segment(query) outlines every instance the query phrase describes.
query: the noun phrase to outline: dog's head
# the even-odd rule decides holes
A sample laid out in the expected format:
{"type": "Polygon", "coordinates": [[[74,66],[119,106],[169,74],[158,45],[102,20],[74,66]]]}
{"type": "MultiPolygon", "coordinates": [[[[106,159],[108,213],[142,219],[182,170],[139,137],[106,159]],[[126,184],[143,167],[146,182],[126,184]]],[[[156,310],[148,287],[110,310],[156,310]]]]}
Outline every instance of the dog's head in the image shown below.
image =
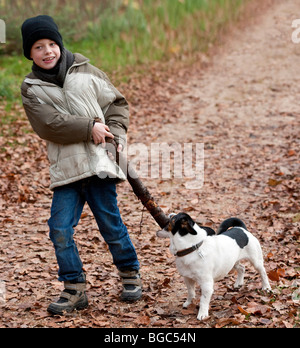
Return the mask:
{"type": "Polygon", "coordinates": [[[188,234],[197,235],[197,231],[195,231],[193,227],[194,227],[195,223],[191,217],[188,214],[184,213],[180,213],[178,214],[173,214],[169,215],[170,221],[166,227],[162,230],[158,232],[157,231],[157,236],[163,238],[170,238],[172,233],[173,236],[177,233],[178,233],[182,236],[184,236],[188,234]]]}

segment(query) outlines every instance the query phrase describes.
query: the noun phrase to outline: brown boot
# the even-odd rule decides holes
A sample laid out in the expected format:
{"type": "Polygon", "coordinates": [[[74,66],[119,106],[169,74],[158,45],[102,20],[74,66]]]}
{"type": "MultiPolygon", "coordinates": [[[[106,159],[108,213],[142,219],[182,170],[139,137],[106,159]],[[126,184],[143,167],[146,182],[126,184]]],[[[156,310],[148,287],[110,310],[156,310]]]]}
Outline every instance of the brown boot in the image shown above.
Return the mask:
{"type": "Polygon", "coordinates": [[[119,274],[121,277],[123,285],[123,290],[121,296],[121,300],[123,301],[134,302],[138,300],[142,297],[142,283],[141,281],[139,272],[135,270],[131,270],[127,271],[119,271],[119,274]]]}
{"type": "Polygon", "coordinates": [[[86,293],[86,283],[77,283],[73,284],[70,282],[64,282],[64,286],[65,288],[62,292],[58,301],[50,304],[47,310],[49,312],[52,314],[62,315],[66,313],[72,312],[74,310],[80,310],[86,308],[88,305],[88,299],[86,293]]]}

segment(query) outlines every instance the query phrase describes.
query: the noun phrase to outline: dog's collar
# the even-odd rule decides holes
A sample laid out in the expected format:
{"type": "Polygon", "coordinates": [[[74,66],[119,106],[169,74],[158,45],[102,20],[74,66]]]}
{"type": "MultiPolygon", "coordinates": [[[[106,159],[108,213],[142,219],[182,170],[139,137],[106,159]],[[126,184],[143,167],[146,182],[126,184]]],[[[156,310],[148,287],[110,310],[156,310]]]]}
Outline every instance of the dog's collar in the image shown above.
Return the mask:
{"type": "Polygon", "coordinates": [[[183,257],[197,250],[202,246],[203,242],[202,240],[201,242],[195,245],[190,248],[185,249],[177,252],[175,255],[177,257],[183,257]]]}

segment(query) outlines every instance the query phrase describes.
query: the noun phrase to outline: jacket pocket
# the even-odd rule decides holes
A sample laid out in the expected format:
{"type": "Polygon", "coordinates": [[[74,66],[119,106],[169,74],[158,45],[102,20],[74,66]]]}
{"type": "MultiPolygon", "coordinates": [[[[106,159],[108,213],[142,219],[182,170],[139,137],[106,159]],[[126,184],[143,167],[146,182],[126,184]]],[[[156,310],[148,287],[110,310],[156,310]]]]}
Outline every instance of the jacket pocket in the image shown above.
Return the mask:
{"type": "Polygon", "coordinates": [[[48,158],[50,163],[50,166],[54,166],[58,163],[60,155],[61,149],[61,145],[50,142],[48,142],[47,147],[48,154],[48,158]]]}

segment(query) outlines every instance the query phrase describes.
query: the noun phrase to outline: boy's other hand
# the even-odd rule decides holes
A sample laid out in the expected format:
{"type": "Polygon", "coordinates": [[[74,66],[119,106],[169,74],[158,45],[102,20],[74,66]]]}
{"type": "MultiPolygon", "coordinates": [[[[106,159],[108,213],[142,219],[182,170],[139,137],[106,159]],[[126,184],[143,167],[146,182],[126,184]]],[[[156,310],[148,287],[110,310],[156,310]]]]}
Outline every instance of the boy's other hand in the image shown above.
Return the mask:
{"type": "Polygon", "coordinates": [[[96,122],[92,130],[92,137],[95,144],[102,144],[103,147],[105,147],[106,143],[105,138],[107,137],[113,139],[114,139],[114,136],[110,131],[108,126],[101,123],[96,122]]]}
{"type": "MultiPolygon", "coordinates": [[[[115,155],[116,157],[116,153],[112,154],[108,149],[107,153],[109,158],[113,161],[115,161],[116,160],[115,155]]],[[[116,149],[118,153],[121,153],[123,151],[123,147],[120,143],[117,147],[117,149],[116,149]]]]}

